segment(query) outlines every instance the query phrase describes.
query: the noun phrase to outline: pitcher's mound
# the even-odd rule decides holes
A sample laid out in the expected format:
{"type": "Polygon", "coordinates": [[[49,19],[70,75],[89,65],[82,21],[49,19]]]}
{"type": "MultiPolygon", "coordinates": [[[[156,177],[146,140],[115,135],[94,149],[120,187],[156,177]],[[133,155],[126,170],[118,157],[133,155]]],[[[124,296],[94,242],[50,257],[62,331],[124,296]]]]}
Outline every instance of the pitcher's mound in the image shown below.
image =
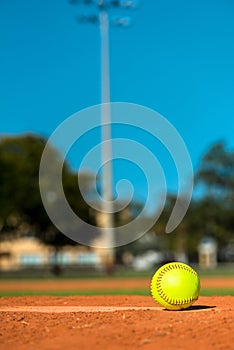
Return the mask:
{"type": "Polygon", "coordinates": [[[0,298],[0,332],[1,350],[15,349],[20,350],[38,349],[42,350],[69,349],[100,350],[109,349],[113,350],[144,349],[151,350],[160,349],[209,350],[228,349],[233,350],[234,338],[234,297],[200,297],[196,303],[189,309],[182,311],[167,311],[155,303],[151,297],[129,296],[109,296],[77,297],[26,297],[0,298]]]}

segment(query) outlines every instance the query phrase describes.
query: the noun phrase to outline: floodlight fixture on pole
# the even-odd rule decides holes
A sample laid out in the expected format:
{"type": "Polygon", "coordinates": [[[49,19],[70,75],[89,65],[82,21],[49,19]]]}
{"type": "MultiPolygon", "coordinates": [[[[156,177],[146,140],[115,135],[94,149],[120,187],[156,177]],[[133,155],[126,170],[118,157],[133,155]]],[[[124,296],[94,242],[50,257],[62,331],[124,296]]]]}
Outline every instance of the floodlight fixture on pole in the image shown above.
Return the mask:
{"type": "MultiPolygon", "coordinates": [[[[88,23],[99,24],[100,28],[101,46],[101,116],[102,138],[102,171],[101,175],[102,193],[102,206],[101,211],[103,218],[101,228],[102,233],[103,247],[105,247],[105,266],[111,270],[113,268],[115,261],[115,255],[114,218],[113,214],[114,210],[113,205],[113,181],[112,156],[111,127],[110,85],[109,60],[109,26],[110,22],[109,15],[109,11],[121,8],[125,10],[136,8],[136,2],[128,0],[68,0],[72,4],[77,4],[90,6],[95,4],[95,13],[88,15],[82,15],[78,17],[79,22],[84,23],[88,23]]],[[[116,26],[120,26],[125,27],[129,25],[130,21],[130,17],[113,16],[110,21],[116,26]]]]}

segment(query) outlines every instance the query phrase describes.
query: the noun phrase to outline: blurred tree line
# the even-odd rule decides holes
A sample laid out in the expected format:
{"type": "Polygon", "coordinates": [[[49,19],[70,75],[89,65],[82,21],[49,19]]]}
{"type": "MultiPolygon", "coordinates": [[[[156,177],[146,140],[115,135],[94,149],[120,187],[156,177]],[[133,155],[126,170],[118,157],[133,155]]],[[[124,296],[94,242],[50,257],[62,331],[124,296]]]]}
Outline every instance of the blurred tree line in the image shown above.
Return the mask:
{"type": "MultiPolygon", "coordinates": [[[[40,194],[39,185],[39,171],[41,156],[47,141],[44,138],[33,135],[15,137],[5,137],[0,140],[0,235],[0,239],[13,239],[28,235],[37,237],[44,243],[53,247],[55,252],[55,261],[61,247],[65,245],[75,245],[76,243],[61,233],[51,222],[43,206],[40,194]]],[[[64,192],[72,208],[80,217],[86,221],[90,221],[89,209],[83,198],[77,185],[77,175],[71,171],[66,161],[63,167],[63,184],[64,192]]],[[[87,173],[84,180],[88,188],[93,180],[87,173]]],[[[61,157],[56,149],[51,148],[51,154],[55,159],[61,157]]]]}
{"type": "MultiPolygon", "coordinates": [[[[47,142],[45,138],[35,135],[30,134],[25,136],[5,137],[0,139],[0,241],[13,239],[28,236],[33,236],[37,238],[54,250],[54,260],[53,262],[55,269],[59,270],[59,253],[62,247],[66,245],[78,245],[78,243],[70,239],[59,231],[50,220],[44,208],[41,198],[39,184],[39,171],[42,154],[47,142]]],[[[65,159],[63,166],[63,171],[62,176],[63,188],[67,201],[74,212],[84,221],[92,225],[98,226],[97,216],[100,210],[91,208],[86,202],[81,193],[78,183],[78,174],[71,169],[65,159]]],[[[131,217],[138,214],[141,210],[141,204],[136,201],[128,205],[125,209],[117,210],[115,217],[115,225],[120,225],[131,221],[131,217]]],[[[79,184],[84,192],[89,193],[92,197],[92,191],[97,180],[93,174],[86,172],[79,174],[79,184]]],[[[63,162],[62,158],[58,151],[51,146],[50,152],[51,162],[63,162]]],[[[84,232],[89,236],[93,232],[84,232]]],[[[92,201],[98,201],[94,196],[92,201]]],[[[99,183],[96,187],[100,187],[99,183]]]]}
{"type": "Polygon", "coordinates": [[[165,226],[175,202],[176,198],[172,195],[169,196],[163,213],[160,219],[155,225],[154,230],[157,234],[163,236],[162,240],[167,251],[174,251],[178,257],[185,252],[190,261],[197,261],[197,250],[199,242],[205,237],[214,238],[218,245],[218,260],[224,260],[224,252],[227,245],[234,237],[234,152],[228,149],[224,142],[219,141],[213,144],[201,158],[200,163],[194,177],[194,184],[197,195],[193,199],[186,215],[181,223],[173,233],[165,236],[164,232],[165,226]]]}
{"type": "MultiPolygon", "coordinates": [[[[162,214],[155,226],[151,229],[151,233],[160,238],[162,250],[174,251],[178,254],[186,252],[191,260],[196,260],[198,242],[205,236],[211,236],[217,240],[220,251],[225,248],[226,244],[233,238],[234,217],[233,213],[234,201],[234,152],[229,150],[223,142],[217,142],[203,155],[195,175],[195,185],[199,190],[200,195],[193,199],[186,215],[179,227],[172,234],[165,235],[165,227],[176,199],[172,194],[168,196],[166,205],[162,214]]],[[[41,157],[47,140],[34,134],[15,137],[5,137],[0,139],[0,240],[7,239],[28,235],[34,235],[47,244],[53,246],[56,252],[65,244],[76,245],[78,244],[60,233],[50,220],[43,206],[40,195],[38,175],[41,157]]],[[[90,208],[83,198],[77,184],[77,176],[65,161],[63,168],[63,188],[68,201],[75,213],[85,221],[91,224],[95,224],[95,215],[90,215],[90,208]]],[[[87,191],[91,191],[94,181],[93,176],[85,173],[82,181],[87,191]]],[[[138,242],[117,249],[117,257],[126,250],[135,250],[138,242]]],[[[116,219],[117,224],[125,223],[131,219],[131,215],[126,216],[117,214],[116,219]]],[[[141,209],[141,204],[135,203],[131,212],[137,214],[141,209]]],[[[59,157],[59,152],[51,147],[51,151],[55,157],[59,157]]]]}

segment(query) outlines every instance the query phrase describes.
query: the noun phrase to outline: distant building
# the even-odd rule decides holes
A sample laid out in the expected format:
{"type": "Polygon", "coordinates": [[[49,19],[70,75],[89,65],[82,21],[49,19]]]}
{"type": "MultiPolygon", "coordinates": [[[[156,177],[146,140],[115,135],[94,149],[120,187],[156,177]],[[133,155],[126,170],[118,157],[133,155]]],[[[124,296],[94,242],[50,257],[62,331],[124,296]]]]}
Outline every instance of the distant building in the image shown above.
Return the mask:
{"type": "Polygon", "coordinates": [[[41,268],[50,266],[57,263],[63,266],[93,266],[95,267],[101,265],[101,258],[95,250],[91,250],[86,247],[78,245],[76,246],[63,246],[56,256],[55,255],[53,247],[44,244],[35,237],[24,237],[13,240],[2,241],[0,244],[0,270],[5,271],[18,270],[28,268],[41,268]]]}
{"type": "Polygon", "coordinates": [[[198,246],[198,252],[199,262],[199,266],[202,268],[215,268],[217,265],[217,242],[211,237],[204,237],[200,242],[198,246]]]}

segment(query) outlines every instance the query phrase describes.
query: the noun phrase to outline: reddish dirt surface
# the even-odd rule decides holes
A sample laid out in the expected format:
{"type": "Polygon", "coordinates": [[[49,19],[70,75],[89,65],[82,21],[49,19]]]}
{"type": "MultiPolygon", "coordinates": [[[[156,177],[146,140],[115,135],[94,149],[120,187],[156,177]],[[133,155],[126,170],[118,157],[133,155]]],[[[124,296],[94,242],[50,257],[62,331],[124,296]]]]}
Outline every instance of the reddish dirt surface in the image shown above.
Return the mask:
{"type": "Polygon", "coordinates": [[[32,350],[36,349],[45,350],[72,349],[97,350],[108,349],[114,350],[121,349],[138,349],[151,350],[159,349],[222,350],[234,350],[234,297],[200,297],[196,303],[189,309],[182,311],[167,311],[157,305],[151,297],[133,296],[98,296],[50,297],[42,296],[40,297],[24,297],[0,298],[0,350],[32,350]]]}
{"type": "MultiPolygon", "coordinates": [[[[77,350],[115,350],[119,349],[128,350],[133,349],[154,350],[159,349],[172,350],[234,350],[234,297],[229,296],[221,297],[200,297],[196,303],[189,309],[182,311],[167,311],[162,308],[149,296],[90,296],[50,297],[46,296],[32,297],[0,297],[0,350],[14,349],[19,350],[58,350],[62,349],[77,350]]],[[[149,288],[149,279],[114,279],[84,280],[39,281],[35,282],[25,281],[5,281],[0,283],[0,291],[25,290],[35,291],[78,290],[103,290],[136,288],[149,288]]],[[[210,278],[201,280],[202,288],[234,288],[234,278],[210,278]]]]}
{"type": "MultiPolygon", "coordinates": [[[[114,350],[121,349],[125,350],[134,349],[152,350],[158,349],[169,350],[173,349],[180,350],[225,350],[234,350],[234,297],[229,296],[221,297],[200,297],[196,303],[189,309],[182,311],[168,311],[161,308],[150,296],[89,296],[55,297],[42,296],[38,297],[27,296],[29,297],[0,297],[0,350],[14,349],[19,350],[57,350],[66,348],[71,349],[97,350],[108,349],[114,350]]],[[[0,291],[34,291],[103,290],[134,289],[149,288],[150,280],[145,278],[131,279],[111,279],[62,280],[12,281],[1,281],[0,286],[0,291]]],[[[201,288],[234,288],[234,278],[201,278],[201,288]]]]}

